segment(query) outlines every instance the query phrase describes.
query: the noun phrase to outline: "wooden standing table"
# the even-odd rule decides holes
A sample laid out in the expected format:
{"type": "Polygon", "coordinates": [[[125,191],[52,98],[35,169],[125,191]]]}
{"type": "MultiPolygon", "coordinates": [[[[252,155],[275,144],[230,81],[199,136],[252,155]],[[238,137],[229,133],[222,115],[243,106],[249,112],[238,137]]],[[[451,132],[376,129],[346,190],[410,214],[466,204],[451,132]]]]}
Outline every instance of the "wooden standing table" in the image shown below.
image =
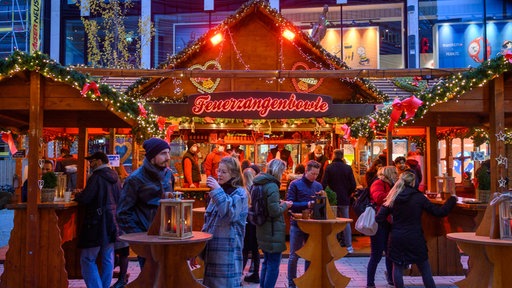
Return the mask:
{"type": "Polygon", "coordinates": [[[203,250],[207,241],[212,238],[211,234],[197,231],[193,231],[193,237],[186,239],[175,239],[163,238],[157,235],[149,235],[145,232],[127,234],[120,236],[120,239],[129,243],[133,251],[138,255],[146,259],[144,266],[138,278],[128,284],[127,287],[167,287],[171,288],[176,287],[184,287],[189,288],[205,286],[197,282],[190,269],[187,260],[196,256],[203,250]]]}
{"type": "Polygon", "coordinates": [[[353,220],[346,218],[336,218],[334,219],[321,220],[307,219],[296,219],[297,223],[301,230],[309,235],[308,239],[305,244],[297,253],[301,257],[312,262],[309,267],[302,276],[294,280],[297,287],[346,287],[351,279],[345,276],[340,273],[335,266],[335,261],[345,256],[348,252],[340,246],[335,236],[344,230],[345,226],[353,220]]]}
{"type": "Polygon", "coordinates": [[[508,267],[512,258],[512,241],[508,240],[492,239],[487,236],[478,236],[473,232],[462,232],[458,233],[451,233],[447,234],[447,238],[455,241],[462,251],[469,255],[469,271],[465,279],[455,283],[459,287],[475,287],[473,288],[488,287],[499,288],[510,287],[512,280],[512,273],[508,267]]]}

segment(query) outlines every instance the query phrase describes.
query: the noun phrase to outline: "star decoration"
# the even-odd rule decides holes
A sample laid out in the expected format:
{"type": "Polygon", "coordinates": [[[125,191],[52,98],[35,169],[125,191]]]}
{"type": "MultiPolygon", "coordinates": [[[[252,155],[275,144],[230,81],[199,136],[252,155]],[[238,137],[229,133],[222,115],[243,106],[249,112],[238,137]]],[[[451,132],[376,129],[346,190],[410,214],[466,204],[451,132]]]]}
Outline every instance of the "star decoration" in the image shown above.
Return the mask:
{"type": "Polygon", "coordinates": [[[499,187],[502,188],[506,187],[506,184],[507,180],[502,177],[500,177],[500,179],[498,181],[499,187]]]}
{"type": "Polygon", "coordinates": [[[495,134],[497,138],[497,141],[503,141],[507,140],[504,138],[506,138],[506,134],[503,133],[503,131],[499,131],[499,133],[495,134]]]}
{"type": "Polygon", "coordinates": [[[498,163],[496,164],[501,165],[506,165],[504,166],[508,168],[508,159],[502,155],[498,155],[500,156],[494,159],[496,159],[498,163]]]}

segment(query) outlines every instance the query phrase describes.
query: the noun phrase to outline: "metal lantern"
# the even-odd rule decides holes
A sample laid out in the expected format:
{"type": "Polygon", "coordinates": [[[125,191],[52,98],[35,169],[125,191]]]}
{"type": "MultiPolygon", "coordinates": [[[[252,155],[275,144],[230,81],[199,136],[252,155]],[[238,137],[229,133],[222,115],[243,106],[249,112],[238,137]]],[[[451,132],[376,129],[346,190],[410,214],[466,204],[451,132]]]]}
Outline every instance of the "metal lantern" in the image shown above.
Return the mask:
{"type": "Polygon", "coordinates": [[[171,199],[164,199],[160,200],[161,212],[161,223],[159,236],[174,239],[184,239],[193,237],[192,230],[192,209],[194,200],[185,200],[178,198],[173,198],[171,199]]]}

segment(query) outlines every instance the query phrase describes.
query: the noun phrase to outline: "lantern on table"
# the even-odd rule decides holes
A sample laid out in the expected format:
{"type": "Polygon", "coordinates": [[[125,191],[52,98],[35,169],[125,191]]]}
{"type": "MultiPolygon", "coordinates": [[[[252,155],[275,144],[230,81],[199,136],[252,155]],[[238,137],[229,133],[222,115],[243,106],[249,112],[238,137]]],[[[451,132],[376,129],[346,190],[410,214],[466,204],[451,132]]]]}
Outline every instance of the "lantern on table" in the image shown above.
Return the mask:
{"type": "Polygon", "coordinates": [[[181,193],[176,193],[175,198],[165,199],[160,199],[161,213],[161,223],[159,236],[174,239],[184,239],[193,237],[192,228],[192,209],[194,200],[185,200],[181,199],[181,193]]]}

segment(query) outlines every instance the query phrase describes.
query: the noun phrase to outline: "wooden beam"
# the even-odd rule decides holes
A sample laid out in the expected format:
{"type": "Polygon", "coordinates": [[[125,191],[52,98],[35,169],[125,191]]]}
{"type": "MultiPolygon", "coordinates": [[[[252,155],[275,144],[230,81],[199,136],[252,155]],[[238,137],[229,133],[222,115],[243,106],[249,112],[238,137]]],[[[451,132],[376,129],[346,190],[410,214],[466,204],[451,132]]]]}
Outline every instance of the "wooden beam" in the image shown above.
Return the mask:
{"type": "Polygon", "coordinates": [[[489,84],[486,90],[489,94],[490,106],[490,117],[489,121],[490,125],[489,133],[491,156],[490,154],[491,164],[491,193],[496,192],[502,192],[506,190],[506,187],[499,187],[498,182],[500,178],[506,179],[506,164],[499,165],[496,159],[506,156],[504,141],[499,141],[495,135],[499,133],[504,133],[505,126],[504,125],[505,120],[504,111],[504,78],[502,74],[489,82],[489,84]]]}
{"type": "Polygon", "coordinates": [[[82,73],[89,74],[93,76],[116,77],[137,77],[160,78],[253,78],[386,78],[403,77],[426,76],[432,79],[444,77],[470,70],[466,68],[458,69],[428,69],[424,68],[416,69],[361,69],[339,70],[203,70],[197,69],[193,70],[183,69],[125,69],[91,68],[81,68],[73,68],[82,73]]]}
{"type": "Polygon", "coordinates": [[[27,254],[23,258],[26,269],[24,274],[25,280],[24,287],[38,287],[39,276],[42,270],[51,269],[48,267],[39,267],[40,247],[40,233],[38,203],[40,203],[40,190],[38,186],[38,181],[40,173],[40,168],[38,163],[41,155],[41,146],[40,139],[42,138],[43,124],[43,113],[42,76],[37,72],[30,72],[30,101],[29,142],[28,165],[28,191],[27,208],[26,239],[26,248],[27,254]]]}

